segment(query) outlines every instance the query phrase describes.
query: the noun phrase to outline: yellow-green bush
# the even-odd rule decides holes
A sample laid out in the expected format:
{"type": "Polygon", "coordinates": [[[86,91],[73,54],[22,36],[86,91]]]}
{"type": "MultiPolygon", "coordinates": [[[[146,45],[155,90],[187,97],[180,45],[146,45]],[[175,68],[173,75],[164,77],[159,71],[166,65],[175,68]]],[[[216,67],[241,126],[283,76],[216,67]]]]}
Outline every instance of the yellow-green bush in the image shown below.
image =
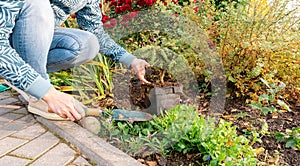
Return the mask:
{"type": "Polygon", "coordinates": [[[237,5],[235,2],[226,4],[225,8],[217,9],[210,3],[198,3],[199,12],[194,12],[195,4],[187,5],[180,10],[181,15],[187,17],[195,22],[206,31],[208,36],[216,45],[217,50],[222,58],[228,83],[233,85],[237,89],[234,93],[237,97],[244,96],[249,96],[253,99],[257,99],[258,95],[264,92],[265,88],[259,78],[262,78],[271,83],[275,83],[281,81],[287,85],[286,90],[283,96],[291,100],[300,99],[300,72],[299,67],[300,63],[300,49],[299,18],[294,17],[294,11],[286,11],[288,0],[273,0],[272,4],[265,1],[246,0],[241,5],[237,5]]]}

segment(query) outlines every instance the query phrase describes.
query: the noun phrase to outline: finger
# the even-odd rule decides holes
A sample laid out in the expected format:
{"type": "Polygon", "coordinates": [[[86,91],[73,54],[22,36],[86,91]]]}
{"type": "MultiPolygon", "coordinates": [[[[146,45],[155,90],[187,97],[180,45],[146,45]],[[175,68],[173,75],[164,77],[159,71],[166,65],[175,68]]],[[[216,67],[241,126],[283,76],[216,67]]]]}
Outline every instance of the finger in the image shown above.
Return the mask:
{"type": "Polygon", "coordinates": [[[67,118],[68,117],[59,110],[56,114],[63,118],[67,118]]]}
{"type": "Polygon", "coordinates": [[[150,82],[145,79],[145,72],[146,74],[145,66],[143,66],[137,74],[137,76],[140,80],[142,83],[143,84],[150,84],[150,82]]]}
{"type": "Polygon", "coordinates": [[[70,102],[67,106],[63,111],[63,112],[71,121],[75,121],[76,117],[77,116],[79,115],[77,111],[76,111],[74,107],[74,103],[70,102]],[[76,114],[77,112],[77,115],[76,114]]]}
{"type": "Polygon", "coordinates": [[[137,75],[137,76],[143,84],[152,84],[144,78],[144,75],[140,74],[137,75]]]}
{"type": "Polygon", "coordinates": [[[150,66],[150,64],[145,61],[145,65],[148,69],[150,66]]]}
{"type": "Polygon", "coordinates": [[[64,118],[68,118],[68,116],[64,114],[59,114],[60,117],[64,118]]]}
{"type": "Polygon", "coordinates": [[[76,111],[80,114],[81,118],[85,116],[85,112],[84,108],[85,106],[77,100],[75,99],[74,98],[74,103],[76,111]]]}
{"type": "Polygon", "coordinates": [[[141,80],[142,82],[142,84],[151,84],[151,82],[150,82],[145,79],[141,80]]]}
{"type": "Polygon", "coordinates": [[[77,110],[77,108],[76,110],[74,106],[74,109],[71,110],[70,113],[75,120],[80,120],[82,117],[77,110]]]}
{"type": "Polygon", "coordinates": [[[66,116],[72,121],[75,121],[75,118],[71,112],[72,111],[65,111],[66,116]]]}

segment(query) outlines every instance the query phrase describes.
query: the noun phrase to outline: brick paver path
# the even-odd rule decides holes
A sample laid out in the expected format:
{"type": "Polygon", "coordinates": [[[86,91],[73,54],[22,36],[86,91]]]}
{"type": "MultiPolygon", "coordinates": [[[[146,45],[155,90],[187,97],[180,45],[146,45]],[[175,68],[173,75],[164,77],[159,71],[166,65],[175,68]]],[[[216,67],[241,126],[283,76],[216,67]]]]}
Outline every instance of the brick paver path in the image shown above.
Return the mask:
{"type": "Polygon", "coordinates": [[[24,165],[35,166],[62,166],[66,165],[71,166],[78,165],[82,166],[91,165],[87,160],[83,158],[77,150],[66,143],[36,121],[32,114],[28,113],[23,105],[14,94],[13,97],[10,91],[0,92],[0,166],[4,165],[11,166],[20,166],[24,165]]]}

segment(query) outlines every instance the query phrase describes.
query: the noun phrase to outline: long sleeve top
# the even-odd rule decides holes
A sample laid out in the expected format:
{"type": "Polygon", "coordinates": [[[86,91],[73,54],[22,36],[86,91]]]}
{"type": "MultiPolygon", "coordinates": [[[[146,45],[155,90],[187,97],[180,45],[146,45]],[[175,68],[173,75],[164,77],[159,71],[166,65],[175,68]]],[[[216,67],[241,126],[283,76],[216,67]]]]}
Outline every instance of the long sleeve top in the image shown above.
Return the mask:
{"type": "MultiPolygon", "coordinates": [[[[39,75],[31,66],[24,62],[17,52],[13,49],[9,43],[9,37],[12,32],[15,25],[15,21],[23,5],[24,1],[0,1],[0,76],[1,76],[13,85],[38,98],[39,99],[45,95],[52,86],[49,80],[46,80],[39,75]]],[[[105,32],[101,21],[102,17],[101,10],[99,6],[100,0],[50,0],[55,17],[55,23],[56,27],[60,26],[68,17],[70,14],[75,13],[79,27],[96,35],[98,39],[100,47],[99,52],[107,56],[112,59],[122,63],[129,67],[135,57],[120,46],[112,39],[105,32]]]]}

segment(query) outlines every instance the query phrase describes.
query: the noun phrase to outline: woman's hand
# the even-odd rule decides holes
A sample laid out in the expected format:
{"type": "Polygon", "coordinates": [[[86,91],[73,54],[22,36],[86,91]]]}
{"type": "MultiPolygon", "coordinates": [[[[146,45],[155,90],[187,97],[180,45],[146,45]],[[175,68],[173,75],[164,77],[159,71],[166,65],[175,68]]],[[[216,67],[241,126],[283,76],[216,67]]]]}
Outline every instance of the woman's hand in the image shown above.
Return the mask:
{"type": "Polygon", "coordinates": [[[50,89],[47,94],[42,98],[48,105],[51,111],[52,111],[58,115],[63,118],[68,118],[72,121],[79,120],[84,116],[84,111],[82,107],[77,104],[74,98],[70,95],[58,91],[54,88],[50,89]]]}
{"type": "Polygon", "coordinates": [[[143,84],[150,84],[150,82],[145,79],[146,70],[144,69],[150,67],[149,62],[148,64],[145,60],[136,58],[136,59],[133,60],[130,66],[131,66],[131,68],[135,71],[136,75],[140,80],[143,84]]]}

